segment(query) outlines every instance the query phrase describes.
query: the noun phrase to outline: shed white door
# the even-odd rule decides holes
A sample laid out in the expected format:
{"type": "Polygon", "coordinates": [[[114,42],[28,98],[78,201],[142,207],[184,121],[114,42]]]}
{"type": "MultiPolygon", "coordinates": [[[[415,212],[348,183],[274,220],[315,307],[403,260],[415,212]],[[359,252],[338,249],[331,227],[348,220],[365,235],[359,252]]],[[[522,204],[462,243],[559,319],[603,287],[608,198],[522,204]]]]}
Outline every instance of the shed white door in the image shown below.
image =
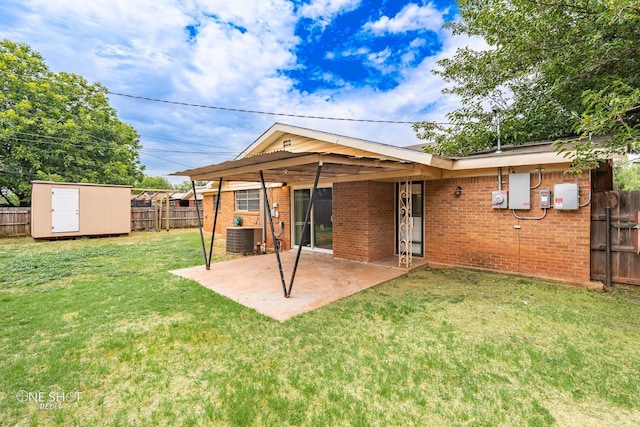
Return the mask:
{"type": "Polygon", "coordinates": [[[52,219],[52,232],[75,232],[79,231],[79,189],[75,188],[52,188],[51,193],[52,219]]]}

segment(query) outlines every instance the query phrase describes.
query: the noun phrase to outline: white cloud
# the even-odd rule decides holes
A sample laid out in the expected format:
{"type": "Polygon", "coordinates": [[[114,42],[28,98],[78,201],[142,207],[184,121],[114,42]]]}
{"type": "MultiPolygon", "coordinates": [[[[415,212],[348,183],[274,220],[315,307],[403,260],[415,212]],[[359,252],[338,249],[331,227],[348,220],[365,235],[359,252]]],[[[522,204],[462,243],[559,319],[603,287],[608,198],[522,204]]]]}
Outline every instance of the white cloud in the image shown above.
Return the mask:
{"type": "Polygon", "coordinates": [[[297,13],[300,18],[306,18],[313,21],[311,27],[322,32],[338,15],[352,11],[358,8],[361,4],[361,0],[312,0],[311,3],[301,6],[297,13]]]}
{"type": "Polygon", "coordinates": [[[367,56],[367,59],[371,62],[377,65],[380,65],[385,63],[385,62],[391,55],[392,54],[391,49],[387,48],[385,50],[377,52],[372,53],[367,56]]]}
{"type": "MultiPolygon", "coordinates": [[[[294,12],[292,2],[285,0],[244,1],[222,0],[84,0],[2,0],[0,11],[13,1],[16,20],[11,26],[0,13],[0,37],[28,43],[43,56],[54,71],[67,71],[83,75],[90,81],[100,81],[113,91],[208,105],[319,116],[390,120],[443,120],[445,114],[457,106],[457,100],[440,94],[445,85],[441,78],[430,73],[437,59],[452,55],[457,47],[482,45],[478,40],[455,36],[440,30],[442,15],[432,4],[422,7],[410,4],[394,17],[385,17],[368,25],[368,35],[428,28],[439,34],[444,49],[437,56],[425,59],[419,66],[400,70],[402,77],[399,85],[391,91],[382,92],[369,87],[357,88],[339,80],[340,89],[299,94],[291,80],[280,72],[297,66],[294,51],[299,42],[294,29],[301,16],[329,21],[339,14],[360,6],[360,0],[317,0],[294,12]],[[198,30],[192,41],[185,28],[191,24],[198,30]],[[427,105],[434,106],[424,117],[416,116],[427,105]]],[[[248,114],[147,102],[112,96],[111,102],[121,118],[137,128],[145,147],[214,152],[211,156],[154,152],[150,154],[194,167],[229,159],[246,147],[275,121],[279,121],[366,139],[399,145],[418,144],[410,125],[377,124],[248,114]],[[211,144],[210,148],[148,138],[143,135],[152,135],[175,140],[211,144]]],[[[186,167],[156,159],[145,154],[142,158],[150,175],[163,175],[186,167]]],[[[373,52],[367,49],[340,52],[329,49],[327,56],[358,55],[382,66],[390,51],[373,52]]],[[[319,77],[336,84],[337,75],[321,71],[319,77]]],[[[416,58],[408,52],[403,59],[405,64],[414,63],[416,58]]],[[[410,47],[418,47],[426,41],[416,37],[410,47]]]]}
{"type": "Polygon", "coordinates": [[[303,5],[298,12],[300,16],[312,19],[330,18],[336,15],[354,10],[358,8],[362,0],[315,0],[310,3],[303,5]]]}
{"type": "Polygon", "coordinates": [[[443,16],[446,12],[439,11],[431,2],[425,6],[419,6],[416,4],[410,4],[406,6],[394,17],[383,16],[378,21],[365,24],[364,28],[376,34],[391,33],[401,33],[416,30],[425,30],[438,31],[444,23],[444,18],[443,16]]]}
{"type": "MultiPolygon", "coordinates": [[[[432,72],[438,60],[453,56],[458,48],[469,47],[476,50],[488,49],[488,45],[481,38],[452,35],[450,31],[439,30],[438,34],[442,44],[442,50],[436,55],[427,58],[416,67],[404,69],[402,80],[395,89],[385,92],[379,92],[369,87],[345,90],[330,94],[331,102],[325,102],[326,94],[317,94],[313,102],[305,104],[304,112],[311,110],[313,114],[352,118],[385,120],[412,121],[426,120],[440,122],[447,122],[446,114],[460,107],[460,100],[450,95],[443,95],[442,91],[448,84],[432,72]],[[419,113],[426,106],[431,106],[427,112],[419,113]]],[[[286,120],[291,123],[345,135],[401,146],[419,144],[425,142],[418,139],[409,124],[395,124],[330,121],[316,121],[305,119],[286,120]]]]}
{"type": "MultiPolygon", "coordinates": [[[[275,34],[265,32],[261,33],[231,31],[214,23],[201,26],[196,45],[189,51],[188,60],[190,65],[189,69],[180,73],[179,77],[185,77],[185,88],[203,99],[216,100],[226,100],[237,96],[238,92],[246,93],[262,84],[262,80],[272,80],[277,77],[277,70],[292,67],[295,63],[295,59],[287,46],[293,46],[292,39],[280,38],[275,34]]],[[[282,77],[283,83],[287,79],[282,77]]]]}

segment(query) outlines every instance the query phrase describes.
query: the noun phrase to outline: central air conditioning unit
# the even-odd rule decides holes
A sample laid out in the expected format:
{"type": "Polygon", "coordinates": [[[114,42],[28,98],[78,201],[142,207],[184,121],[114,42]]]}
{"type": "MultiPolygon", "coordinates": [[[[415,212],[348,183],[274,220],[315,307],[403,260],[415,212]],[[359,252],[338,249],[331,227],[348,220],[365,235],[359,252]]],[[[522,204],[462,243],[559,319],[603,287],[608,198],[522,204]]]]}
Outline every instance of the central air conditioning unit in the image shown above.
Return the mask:
{"type": "Polygon", "coordinates": [[[256,250],[257,244],[261,242],[262,238],[262,229],[254,227],[227,227],[226,246],[226,252],[228,253],[245,255],[254,253],[256,250]]]}

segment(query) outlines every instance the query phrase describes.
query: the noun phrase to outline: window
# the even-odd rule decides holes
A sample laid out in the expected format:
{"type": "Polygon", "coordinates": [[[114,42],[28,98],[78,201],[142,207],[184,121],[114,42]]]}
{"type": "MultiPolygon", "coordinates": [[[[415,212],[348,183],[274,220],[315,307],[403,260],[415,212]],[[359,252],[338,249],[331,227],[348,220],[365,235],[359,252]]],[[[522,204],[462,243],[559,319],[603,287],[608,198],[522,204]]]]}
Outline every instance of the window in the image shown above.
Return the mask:
{"type": "Polygon", "coordinates": [[[254,190],[239,190],[235,192],[235,207],[236,211],[260,211],[260,190],[256,189],[254,190]]]}

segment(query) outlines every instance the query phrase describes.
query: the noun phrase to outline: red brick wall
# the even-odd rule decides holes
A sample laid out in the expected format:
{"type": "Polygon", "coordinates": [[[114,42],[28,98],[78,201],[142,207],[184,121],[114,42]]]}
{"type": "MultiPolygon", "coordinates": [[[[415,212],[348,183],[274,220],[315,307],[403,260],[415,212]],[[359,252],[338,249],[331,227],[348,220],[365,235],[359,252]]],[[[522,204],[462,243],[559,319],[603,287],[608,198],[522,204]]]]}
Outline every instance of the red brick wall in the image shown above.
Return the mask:
{"type": "MultiPolygon", "coordinates": [[[[240,216],[243,220],[243,226],[260,226],[262,218],[260,212],[235,211],[235,195],[233,191],[228,192],[223,192],[221,197],[216,227],[216,236],[220,236],[222,239],[226,239],[226,228],[234,226],[233,221],[234,216],[240,216]]],[[[215,211],[214,198],[212,195],[205,195],[203,202],[204,218],[204,229],[210,233],[212,231],[215,211]]]]}
{"type": "MultiPolygon", "coordinates": [[[[285,187],[283,188],[278,188],[268,189],[268,193],[269,201],[272,206],[276,203],[278,204],[277,212],[279,213],[279,217],[273,218],[274,228],[277,236],[281,231],[279,223],[282,222],[284,225],[284,229],[282,232],[282,250],[287,250],[291,248],[291,210],[290,187],[285,187]]],[[[266,226],[267,232],[267,248],[273,248],[270,225],[267,217],[267,222],[266,226]]]]}
{"type": "Polygon", "coordinates": [[[335,257],[368,262],[394,255],[395,248],[394,239],[395,233],[394,210],[394,183],[365,181],[363,182],[335,183],[333,187],[333,253],[335,257]]]}
{"type": "MultiPolygon", "coordinates": [[[[235,193],[232,191],[222,192],[220,203],[217,223],[216,228],[216,238],[226,239],[226,227],[233,227],[233,220],[234,216],[240,216],[243,220],[243,226],[262,227],[263,219],[262,212],[235,211],[235,193]]],[[[273,218],[275,233],[279,234],[281,230],[279,223],[280,221],[284,222],[284,232],[282,233],[283,245],[283,250],[287,250],[291,247],[289,226],[291,222],[290,217],[290,192],[288,188],[275,188],[267,190],[270,204],[278,203],[279,218],[273,218]]],[[[204,230],[211,233],[213,227],[215,208],[213,195],[205,195],[203,202],[204,216],[204,230]]],[[[267,218],[266,228],[267,234],[267,246],[272,249],[273,245],[270,226],[267,218]]]]}
{"type": "MultiPolygon", "coordinates": [[[[540,220],[515,219],[510,209],[500,210],[491,208],[491,192],[497,189],[497,174],[496,176],[425,181],[425,258],[430,264],[463,266],[587,284],[590,280],[590,205],[575,211],[559,211],[549,209],[545,218],[540,220]],[[462,186],[462,196],[454,197],[455,186],[462,186]]],[[[333,184],[333,252],[335,257],[369,262],[395,255],[395,189],[393,183],[365,181],[333,184]]],[[[560,172],[544,173],[541,185],[531,191],[531,211],[515,211],[520,217],[539,217],[542,213],[538,201],[538,188],[553,188],[555,183],[577,182],[580,188],[580,203],[587,202],[588,180],[587,175],[577,178],[560,172]]],[[[226,228],[233,225],[233,216],[243,216],[244,225],[262,224],[262,217],[259,213],[235,212],[234,192],[223,192],[221,200],[222,209],[219,213],[217,235],[224,239],[226,228]]],[[[271,203],[278,203],[279,218],[273,218],[277,234],[280,230],[279,221],[284,222],[283,245],[284,250],[291,248],[290,235],[290,189],[277,188],[268,190],[271,203]]],[[[205,229],[210,232],[213,224],[213,197],[207,196],[204,201],[205,229]]],[[[267,222],[268,247],[272,248],[270,229],[267,222]]],[[[508,175],[503,176],[503,189],[508,190],[508,175]]],[[[537,176],[532,175],[532,183],[537,182],[537,176]]]]}
{"type": "MultiPolygon", "coordinates": [[[[520,220],[514,217],[511,210],[493,209],[491,205],[491,192],[497,189],[497,173],[496,176],[428,181],[425,185],[425,254],[428,262],[435,264],[456,265],[541,277],[586,284],[590,279],[590,205],[576,211],[557,211],[549,208],[543,220],[520,220]],[[456,186],[462,186],[461,197],[453,197],[456,186]]],[[[556,183],[578,182],[580,190],[580,204],[586,202],[588,197],[588,178],[584,176],[579,178],[558,172],[543,174],[541,186],[531,190],[531,211],[515,211],[521,217],[539,217],[543,212],[539,207],[538,188],[553,188],[556,183]]],[[[508,190],[508,177],[503,176],[503,190],[508,190]]],[[[532,182],[537,183],[537,176],[532,175],[532,182]]]]}

